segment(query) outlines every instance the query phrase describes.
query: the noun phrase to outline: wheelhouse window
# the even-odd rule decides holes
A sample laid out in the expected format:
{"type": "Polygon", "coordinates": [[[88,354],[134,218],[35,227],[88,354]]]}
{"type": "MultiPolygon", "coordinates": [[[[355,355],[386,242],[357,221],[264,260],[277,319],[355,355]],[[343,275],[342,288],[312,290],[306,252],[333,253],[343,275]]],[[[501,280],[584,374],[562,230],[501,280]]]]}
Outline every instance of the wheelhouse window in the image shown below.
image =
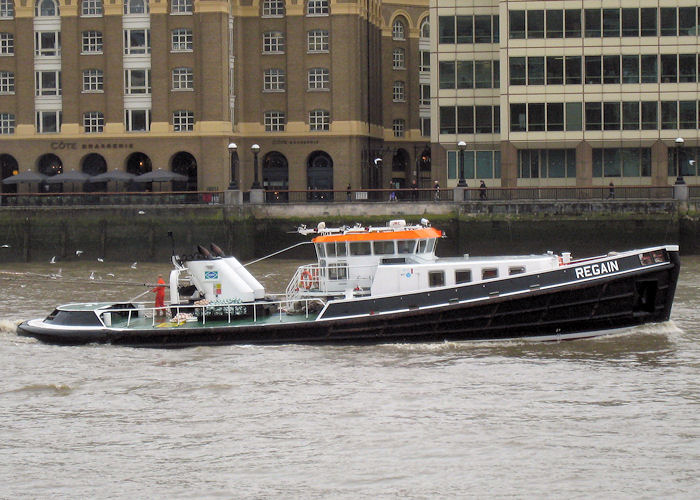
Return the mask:
{"type": "Polygon", "coordinates": [[[323,258],[326,256],[324,244],[319,243],[315,245],[317,253],[317,255],[319,258],[323,258]]]}
{"type": "Polygon", "coordinates": [[[374,251],[374,255],[393,255],[395,252],[394,245],[394,241],[373,241],[374,251]]]}
{"type": "Polygon", "coordinates": [[[326,253],[328,257],[345,257],[347,254],[347,250],[345,242],[333,242],[329,243],[326,243],[326,253]]]}
{"type": "Polygon", "coordinates": [[[370,242],[349,242],[350,252],[350,256],[360,256],[371,255],[371,247],[370,242]]]}
{"type": "Polygon", "coordinates": [[[455,273],[455,283],[458,284],[470,282],[472,281],[472,277],[471,270],[456,270],[455,273]]]}
{"type": "Polygon", "coordinates": [[[415,252],[416,244],[416,240],[398,240],[397,243],[397,249],[399,254],[412,254],[415,252]]]}
{"type": "Polygon", "coordinates": [[[333,280],[347,280],[348,275],[347,272],[347,265],[340,263],[338,264],[330,264],[327,269],[328,275],[328,279],[333,280]]]}
{"type": "Polygon", "coordinates": [[[431,271],[428,273],[429,287],[439,287],[445,285],[445,275],[444,271],[431,271]]]}
{"type": "Polygon", "coordinates": [[[482,279],[484,280],[493,279],[498,277],[498,269],[496,268],[483,268],[482,271],[482,279]]]}

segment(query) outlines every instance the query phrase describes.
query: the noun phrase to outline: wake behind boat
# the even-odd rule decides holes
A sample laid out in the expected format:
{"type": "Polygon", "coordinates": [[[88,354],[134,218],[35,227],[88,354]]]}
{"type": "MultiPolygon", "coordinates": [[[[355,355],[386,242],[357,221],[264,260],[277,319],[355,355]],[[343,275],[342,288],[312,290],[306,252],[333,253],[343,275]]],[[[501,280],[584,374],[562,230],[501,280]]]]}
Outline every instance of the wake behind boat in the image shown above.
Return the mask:
{"type": "Polygon", "coordinates": [[[161,309],[134,302],[85,303],[60,305],[46,318],[27,321],[18,326],[18,334],[55,344],[106,343],[139,347],[182,347],[206,345],[303,343],[308,344],[364,344],[515,339],[559,340],[595,336],[620,328],[669,319],[680,267],[678,245],[665,245],[574,260],[569,253],[520,256],[437,258],[435,251],[438,240],[445,235],[424,219],[414,226],[396,219],[381,227],[347,226],[328,228],[321,222],[316,228],[298,227],[299,234],[312,236],[318,261],[299,267],[282,294],[268,294],[263,286],[235,257],[227,256],[213,243],[209,249],[199,246],[196,255],[173,256],[169,283],[170,301],[161,309]],[[158,313],[167,312],[167,319],[158,321],[158,313]]]}

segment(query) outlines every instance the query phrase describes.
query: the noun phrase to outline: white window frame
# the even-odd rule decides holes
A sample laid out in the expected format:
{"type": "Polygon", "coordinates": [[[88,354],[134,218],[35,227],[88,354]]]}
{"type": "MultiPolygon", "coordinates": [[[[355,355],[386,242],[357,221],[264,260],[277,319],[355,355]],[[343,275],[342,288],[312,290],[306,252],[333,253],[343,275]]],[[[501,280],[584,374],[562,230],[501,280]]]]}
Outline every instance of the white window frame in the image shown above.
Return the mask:
{"type": "Polygon", "coordinates": [[[189,28],[176,28],[171,31],[171,52],[193,52],[193,31],[189,28]]]}
{"type": "Polygon", "coordinates": [[[103,39],[102,32],[94,30],[82,31],[81,42],[81,54],[101,54],[103,51],[103,39]]]}
{"type": "Polygon", "coordinates": [[[103,14],[103,4],[102,0],[81,0],[81,17],[101,17],[103,14]]]}
{"type": "Polygon", "coordinates": [[[124,95],[146,95],[151,94],[151,70],[140,68],[138,69],[128,69],[124,70],[124,95]],[[142,72],[143,74],[143,84],[135,84],[134,80],[140,79],[142,72]]]}
{"type": "Polygon", "coordinates": [[[124,15],[137,15],[142,16],[150,13],[150,9],[148,0],[124,0],[124,9],[123,11],[124,15]]]}
{"type": "Polygon", "coordinates": [[[420,27],[420,38],[427,41],[430,37],[430,25],[429,18],[425,18],[421,24],[420,27]]]}
{"type": "Polygon", "coordinates": [[[103,132],[105,122],[103,112],[93,111],[83,113],[83,125],[84,133],[98,133],[103,132]]]}
{"type": "Polygon", "coordinates": [[[54,0],[38,0],[35,4],[35,17],[60,17],[60,11],[58,3],[54,0]]]}
{"type": "Polygon", "coordinates": [[[392,128],[394,137],[404,137],[405,135],[405,120],[403,119],[394,119],[392,122],[392,128]]]}
{"type": "Polygon", "coordinates": [[[405,40],[405,23],[400,19],[398,18],[393,21],[392,26],[392,39],[400,41],[405,40]]]}
{"type": "Polygon", "coordinates": [[[10,95],[15,94],[15,76],[13,72],[9,71],[0,71],[0,94],[6,95],[10,95]]]}
{"type": "Polygon", "coordinates": [[[266,132],[284,132],[286,125],[286,114],[281,111],[266,111],[264,114],[264,126],[266,132]]]}
{"type": "Polygon", "coordinates": [[[262,17],[283,17],[285,14],[285,9],[284,0],[263,0],[262,11],[262,17]]]}
{"type": "Polygon", "coordinates": [[[193,68],[185,67],[178,67],[173,69],[171,75],[172,91],[188,91],[193,90],[193,68]]]}
{"type": "Polygon", "coordinates": [[[15,115],[11,113],[0,113],[0,134],[5,135],[10,134],[14,134],[15,130],[15,115]]]}
{"type": "Polygon", "coordinates": [[[277,68],[270,68],[264,71],[264,83],[263,92],[284,92],[286,89],[286,75],[284,70],[277,68]]]}
{"type": "Polygon", "coordinates": [[[61,55],[61,31],[34,31],[34,53],[35,57],[56,57],[61,55]]]}
{"type": "Polygon", "coordinates": [[[317,109],[309,112],[309,130],[313,132],[321,132],[330,130],[330,112],[326,110],[317,109]]]}
{"type": "Polygon", "coordinates": [[[307,53],[325,53],[329,52],[329,34],[328,30],[318,29],[308,31],[307,36],[307,53]]]}
{"type": "Polygon", "coordinates": [[[14,37],[13,33],[5,32],[0,32],[0,55],[5,55],[7,56],[14,55],[14,37]]]}
{"type": "Polygon", "coordinates": [[[146,132],[150,131],[151,117],[151,109],[124,109],[124,118],[125,130],[128,132],[146,132]],[[137,113],[144,113],[145,129],[133,129],[134,119],[134,115],[137,113]]]}
{"type": "Polygon", "coordinates": [[[82,71],[82,93],[102,93],[104,90],[104,75],[102,70],[98,69],[87,69],[82,71]]]}
{"type": "Polygon", "coordinates": [[[61,96],[61,70],[41,70],[39,71],[35,71],[35,96],[61,96]],[[48,77],[49,75],[53,75],[55,84],[51,86],[45,86],[45,77],[48,77]]]}
{"type": "Polygon", "coordinates": [[[14,0],[0,0],[0,18],[5,19],[13,19],[15,14],[14,7],[14,0]]]}
{"type": "Polygon", "coordinates": [[[422,50],[418,52],[420,57],[419,66],[419,72],[430,72],[430,50],[422,50]],[[427,57],[427,62],[426,60],[427,57]]]}
{"type": "Polygon", "coordinates": [[[43,134],[44,133],[59,133],[61,128],[62,115],[62,111],[58,110],[41,110],[35,112],[35,125],[37,133],[43,134]],[[49,127],[44,126],[50,123],[44,119],[54,118],[52,119],[55,124],[55,130],[45,130],[49,127]]]}
{"type": "Polygon", "coordinates": [[[397,80],[393,82],[392,92],[392,96],[393,102],[405,102],[406,98],[405,89],[405,82],[397,80]]]}
{"type": "Polygon", "coordinates": [[[392,65],[394,70],[406,70],[405,59],[405,50],[402,48],[394,48],[392,54],[392,65]]]}
{"type": "Polygon", "coordinates": [[[329,16],[329,0],[307,0],[306,16],[329,16]]]}
{"type": "Polygon", "coordinates": [[[150,29],[145,28],[131,29],[128,28],[123,30],[124,34],[124,55],[145,54],[150,54],[151,50],[150,33],[150,29]],[[133,40],[135,34],[143,34],[144,41],[144,45],[134,45],[133,40]]]}
{"type": "Polygon", "coordinates": [[[308,70],[307,79],[307,87],[309,91],[329,90],[330,86],[330,71],[326,68],[312,68],[308,70]]]}
{"type": "Polygon", "coordinates": [[[173,112],[173,131],[178,132],[190,132],[194,130],[194,112],[187,110],[178,110],[173,112]]]}
{"type": "Polygon", "coordinates": [[[268,32],[263,32],[263,46],[262,51],[266,54],[280,54],[284,53],[285,49],[285,43],[284,34],[279,31],[272,31],[268,32]]]}
{"type": "Polygon", "coordinates": [[[171,15],[189,15],[193,14],[193,0],[171,0],[171,9],[170,11],[171,15]]]}
{"type": "Polygon", "coordinates": [[[419,99],[419,106],[430,106],[431,99],[430,94],[430,84],[420,84],[419,87],[420,94],[419,99]]]}

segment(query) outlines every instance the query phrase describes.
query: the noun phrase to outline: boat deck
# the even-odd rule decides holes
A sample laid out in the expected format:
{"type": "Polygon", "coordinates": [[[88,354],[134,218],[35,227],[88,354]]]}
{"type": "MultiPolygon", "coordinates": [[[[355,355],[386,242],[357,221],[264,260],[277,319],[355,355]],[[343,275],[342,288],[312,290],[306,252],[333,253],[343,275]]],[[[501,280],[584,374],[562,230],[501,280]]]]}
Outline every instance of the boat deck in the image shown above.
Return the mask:
{"type": "Polygon", "coordinates": [[[265,316],[239,318],[232,317],[230,322],[226,319],[214,319],[208,318],[204,321],[195,318],[179,323],[170,318],[144,316],[142,317],[133,317],[129,320],[120,318],[112,320],[111,329],[137,330],[147,330],[163,328],[171,329],[198,328],[240,327],[258,325],[288,323],[303,323],[316,321],[315,320],[319,313],[309,313],[308,316],[303,313],[295,314],[288,314],[284,312],[265,316]]]}

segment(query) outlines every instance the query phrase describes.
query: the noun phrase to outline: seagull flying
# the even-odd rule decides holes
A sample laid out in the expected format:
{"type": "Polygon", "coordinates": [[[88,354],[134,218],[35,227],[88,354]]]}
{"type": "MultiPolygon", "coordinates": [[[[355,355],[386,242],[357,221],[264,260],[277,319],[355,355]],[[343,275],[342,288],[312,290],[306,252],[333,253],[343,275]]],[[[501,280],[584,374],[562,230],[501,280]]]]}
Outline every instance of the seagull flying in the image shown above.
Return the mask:
{"type": "Polygon", "coordinates": [[[75,253],[76,256],[80,256],[83,252],[82,250],[76,250],[75,253]]]}
{"type": "Polygon", "coordinates": [[[104,259],[100,257],[98,257],[97,260],[99,262],[104,262],[104,259]]]}
{"type": "Polygon", "coordinates": [[[132,269],[136,269],[137,265],[137,262],[135,262],[129,267],[132,269]]]}
{"type": "Polygon", "coordinates": [[[50,263],[53,264],[57,263],[56,262],[56,257],[54,256],[50,259],[50,263]]]}
{"type": "Polygon", "coordinates": [[[139,210],[138,213],[140,215],[144,215],[145,213],[145,211],[141,210],[139,210]]]}

